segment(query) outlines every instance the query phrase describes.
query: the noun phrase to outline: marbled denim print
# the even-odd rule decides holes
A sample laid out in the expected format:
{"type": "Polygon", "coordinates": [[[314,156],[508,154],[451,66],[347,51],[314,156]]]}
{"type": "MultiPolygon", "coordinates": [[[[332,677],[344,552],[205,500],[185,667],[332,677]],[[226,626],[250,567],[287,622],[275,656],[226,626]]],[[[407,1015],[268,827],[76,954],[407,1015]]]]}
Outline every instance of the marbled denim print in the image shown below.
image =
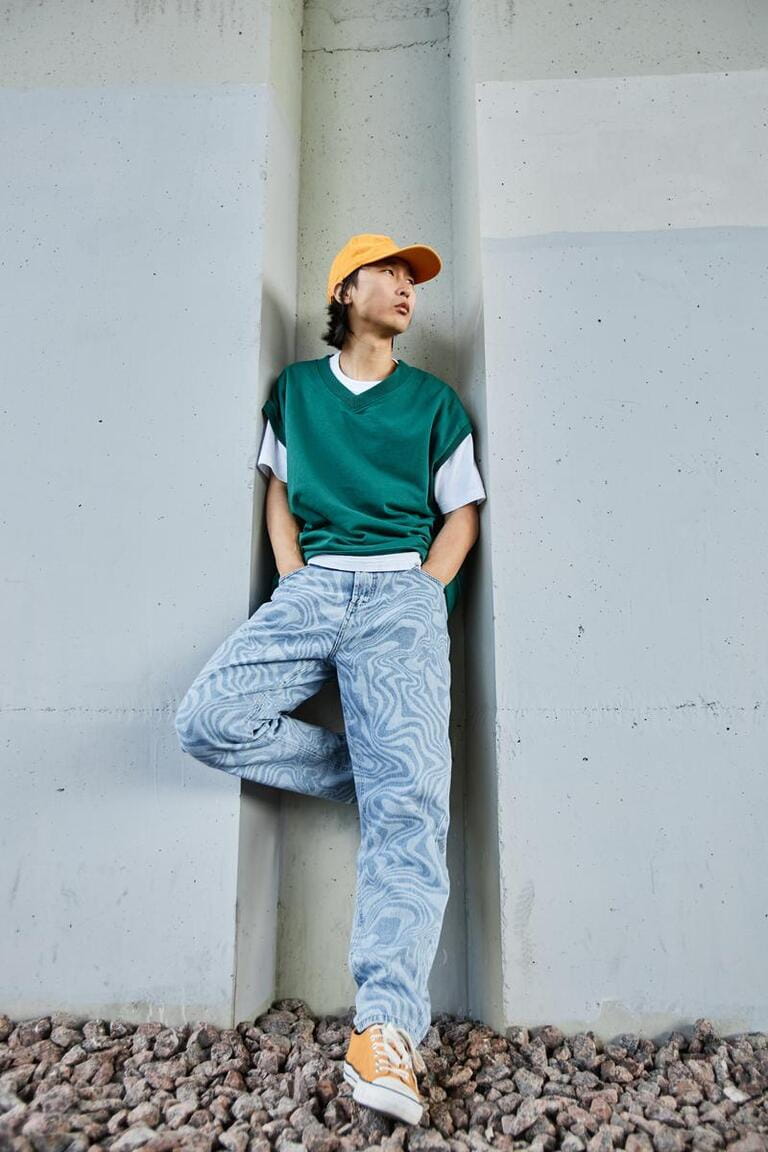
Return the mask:
{"type": "Polygon", "coordinates": [[[183,698],[174,722],[182,749],[206,765],[262,784],[359,806],[361,838],[357,864],[356,902],[348,961],[357,985],[355,1027],[360,1031],[375,1021],[390,1021],[406,1029],[418,1045],[432,1022],[428,979],[435,956],[450,889],[446,858],[451,773],[450,720],[451,668],[445,585],[419,568],[371,572],[304,566],[282,577],[270,597],[213,654],[183,698]],[[335,674],[338,679],[346,732],[338,733],[287,715],[335,674]]]}

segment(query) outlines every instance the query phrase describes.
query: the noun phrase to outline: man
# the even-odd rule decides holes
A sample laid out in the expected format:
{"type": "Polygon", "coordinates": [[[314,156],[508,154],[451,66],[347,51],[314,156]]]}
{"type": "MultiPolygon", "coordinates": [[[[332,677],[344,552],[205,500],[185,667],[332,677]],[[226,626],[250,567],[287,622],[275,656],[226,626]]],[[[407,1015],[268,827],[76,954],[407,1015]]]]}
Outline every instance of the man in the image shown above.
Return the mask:
{"type": "Polygon", "coordinates": [[[271,597],[213,655],[182,701],[175,724],[183,749],[210,766],[265,784],[359,805],[361,838],[349,963],[358,988],[355,1019],[343,1070],[357,1102],[417,1124],[423,1111],[415,1074],[426,1069],[418,1048],[432,1021],[427,985],[450,889],[446,859],[451,771],[449,617],[462,588],[461,568],[479,533],[477,504],[486,498],[474,457],[471,421],[456,393],[445,381],[393,357],[393,342],[413,321],[417,286],[440,273],[440,257],[427,245],[400,247],[387,235],[352,236],[332,261],[327,284],[328,328],[324,338],[338,350],[334,356],[295,362],[282,370],[263,408],[265,425],[258,465],[268,478],[265,520],[277,567],[271,597]],[[288,715],[336,672],[346,729],[339,734],[288,715]]]}

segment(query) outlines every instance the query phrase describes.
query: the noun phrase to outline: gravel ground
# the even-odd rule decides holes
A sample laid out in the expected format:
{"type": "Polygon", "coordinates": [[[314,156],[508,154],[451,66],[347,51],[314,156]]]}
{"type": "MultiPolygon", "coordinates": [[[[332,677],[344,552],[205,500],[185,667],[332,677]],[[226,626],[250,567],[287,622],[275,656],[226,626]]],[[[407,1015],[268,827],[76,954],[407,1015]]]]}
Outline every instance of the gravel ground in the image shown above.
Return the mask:
{"type": "Polygon", "coordinates": [[[510,1027],[503,1036],[475,1020],[439,1014],[420,1047],[428,1069],[419,1086],[427,1106],[419,1126],[406,1125],[355,1103],[341,1073],[353,1015],[313,1017],[302,1000],[277,1000],[266,1014],[230,1030],[200,1023],[174,1028],[155,1022],[139,1024],[58,1014],[18,1022],[0,1015],[0,1148],[29,1152],[78,1152],[82,1149],[208,1152],[219,1147],[235,1152],[335,1152],[446,1149],[457,1152],[490,1148],[603,1152],[619,1146],[631,1152],[680,1152],[684,1149],[768,1152],[768,1036],[761,1032],[719,1037],[707,1019],[656,1041],[622,1033],[603,1045],[591,1032],[567,1036],[551,1025],[535,1029],[510,1027]]]}

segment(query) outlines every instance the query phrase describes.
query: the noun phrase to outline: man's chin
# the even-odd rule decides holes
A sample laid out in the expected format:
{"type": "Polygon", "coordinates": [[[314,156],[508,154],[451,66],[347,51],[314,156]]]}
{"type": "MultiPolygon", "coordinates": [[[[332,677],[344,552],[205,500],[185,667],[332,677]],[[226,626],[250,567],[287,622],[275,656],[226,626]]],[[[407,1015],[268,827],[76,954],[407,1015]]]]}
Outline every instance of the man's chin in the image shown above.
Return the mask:
{"type": "Polygon", "coordinates": [[[399,316],[399,324],[392,326],[392,331],[398,333],[406,331],[410,325],[411,319],[411,314],[399,316]]]}
{"type": "Polygon", "coordinates": [[[382,323],[380,331],[382,336],[385,338],[395,337],[405,332],[409,326],[407,322],[402,325],[394,326],[388,323],[382,323]]]}

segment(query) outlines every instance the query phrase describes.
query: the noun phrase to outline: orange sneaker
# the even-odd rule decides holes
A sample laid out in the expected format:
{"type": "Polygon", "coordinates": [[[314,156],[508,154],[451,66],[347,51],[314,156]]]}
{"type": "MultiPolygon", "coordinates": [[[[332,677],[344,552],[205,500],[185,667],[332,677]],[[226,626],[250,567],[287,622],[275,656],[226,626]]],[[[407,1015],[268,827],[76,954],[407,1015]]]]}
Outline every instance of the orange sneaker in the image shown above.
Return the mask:
{"type": "Polygon", "coordinates": [[[344,1079],[353,1086],[353,1097],[357,1102],[411,1124],[418,1124],[424,1109],[416,1083],[416,1072],[426,1073],[426,1065],[408,1032],[390,1022],[373,1023],[360,1034],[353,1027],[344,1064],[344,1079]]]}

